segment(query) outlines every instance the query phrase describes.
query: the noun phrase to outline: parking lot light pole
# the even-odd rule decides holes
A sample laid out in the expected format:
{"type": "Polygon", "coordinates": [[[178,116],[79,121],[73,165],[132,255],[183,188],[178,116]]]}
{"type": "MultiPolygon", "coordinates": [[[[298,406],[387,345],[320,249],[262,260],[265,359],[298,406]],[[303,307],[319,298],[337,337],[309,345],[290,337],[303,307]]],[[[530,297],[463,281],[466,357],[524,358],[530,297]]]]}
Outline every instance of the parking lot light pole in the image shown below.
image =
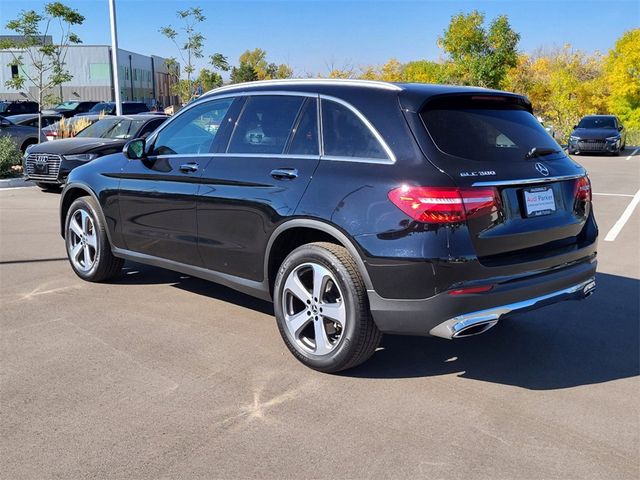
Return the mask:
{"type": "Polygon", "coordinates": [[[122,115],[122,109],[120,88],[119,83],[118,60],[118,53],[117,32],[116,19],[115,0],[108,0],[109,2],[110,23],[111,37],[111,57],[113,77],[114,97],[116,111],[116,115],[122,115]]]}

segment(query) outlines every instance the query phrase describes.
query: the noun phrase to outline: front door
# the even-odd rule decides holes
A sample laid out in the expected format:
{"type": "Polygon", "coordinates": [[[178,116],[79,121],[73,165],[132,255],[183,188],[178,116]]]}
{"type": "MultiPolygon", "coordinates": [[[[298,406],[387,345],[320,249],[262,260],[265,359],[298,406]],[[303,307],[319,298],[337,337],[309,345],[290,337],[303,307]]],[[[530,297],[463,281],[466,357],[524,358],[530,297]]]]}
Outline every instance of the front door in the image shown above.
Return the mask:
{"type": "Polygon", "coordinates": [[[312,95],[268,94],[247,97],[226,148],[216,153],[204,170],[199,192],[197,212],[199,247],[205,268],[256,281],[262,281],[265,248],[271,233],[282,219],[293,214],[319,162],[319,140],[317,96],[312,95]]]}
{"type": "Polygon", "coordinates": [[[149,139],[147,158],[128,162],[121,176],[119,198],[122,234],[128,250],[190,265],[201,266],[197,245],[196,201],[202,174],[211,159],[211,149],[215,147],[223,120],[234,99],[221,99],[196,105],[182,112],[149,139]]]}

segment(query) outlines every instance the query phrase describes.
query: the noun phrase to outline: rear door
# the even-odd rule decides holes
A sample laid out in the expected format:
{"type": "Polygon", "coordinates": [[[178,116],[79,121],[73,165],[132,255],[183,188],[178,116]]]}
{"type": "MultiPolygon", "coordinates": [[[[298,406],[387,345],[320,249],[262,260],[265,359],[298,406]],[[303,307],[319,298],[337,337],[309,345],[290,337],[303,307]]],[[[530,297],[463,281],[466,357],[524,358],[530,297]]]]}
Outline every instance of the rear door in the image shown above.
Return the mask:
{"type": "Polygon", "coordinates": [[[521,252],[525,261],[527,252],[538,255],[545,249],[562,248],[574,245],[585,224],[589,210],[576,199],[579,178],[585,175],[584,169],[570,159],[533,116],[527,103],[519,97],[483,95],[444,96],[428,103],[419,116],[430,139],[429,160],[453,179],[459,187],[474,190],[479,198],[496,196],[497,204],[495,208],[485,210],[487,214],[473,216],[467,222],[477,255],[488,260],[521,252]]]}
{"type": "Polygon", "coordinates": [[[286,217],[293,214],[319,162],[318,100],[316,95],[270,94],[262,95],[258,94],[247,97],[228,144],[215,155],[204,171],[199,195],[197,212],[199,249],[206,268],[260,282],[263,278],[263,257],[267,242],[276,225],[286,217]]]}
{"type": "Polygon", "coordinates": [[[233,99],[228,98],[198,104],[182,112],[150,139],[148,158],[128,162],[121,176],[119,197],[122,235],[129,250],[190,265],[201,266],[197,245],[196,200],[202,174],[211,159],[211,150],[219,139],[219,126],[232,107],[233,99]]]}

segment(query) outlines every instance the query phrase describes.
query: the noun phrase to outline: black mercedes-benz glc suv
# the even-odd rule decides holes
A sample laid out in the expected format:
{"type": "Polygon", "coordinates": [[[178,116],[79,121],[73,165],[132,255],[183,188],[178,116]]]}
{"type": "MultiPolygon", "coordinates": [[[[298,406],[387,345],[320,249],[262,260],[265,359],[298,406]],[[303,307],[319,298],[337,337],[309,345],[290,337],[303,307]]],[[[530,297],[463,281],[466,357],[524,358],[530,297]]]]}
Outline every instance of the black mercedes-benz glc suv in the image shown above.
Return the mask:
{"type": "Polygon", "coordinates": [[[506,92],[464,87],[335,80],[286,80],[234,85],[213,90],[176,115],[145,139],[130,140],[123,153],[102,157],[71,172],[61,200],[61,228],[72,268],[83,279],[102,282],[118,274],[125,259],[150,264],[210,280],[273,302],[279,330],[288,348],[301,362],[319,371],[334,372],[358,365],[374,353],[383,333],[430,335],[452,339],[484,332],[509,314],[564,300],[586,298],[595,288],[597,226],[591,208],[591,185],[584,169],[569,158],[537,121],[526,98],[506,92]]]}

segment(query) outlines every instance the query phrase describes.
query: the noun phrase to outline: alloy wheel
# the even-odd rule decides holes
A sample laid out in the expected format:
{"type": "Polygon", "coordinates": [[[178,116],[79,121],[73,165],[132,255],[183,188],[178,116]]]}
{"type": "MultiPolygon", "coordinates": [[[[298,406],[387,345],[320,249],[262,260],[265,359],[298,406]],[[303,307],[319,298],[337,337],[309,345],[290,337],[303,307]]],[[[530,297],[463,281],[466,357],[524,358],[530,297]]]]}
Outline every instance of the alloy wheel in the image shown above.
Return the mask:
{"type": "Polygon", "coordinates": [[[285,281],[282,296],[283,311],[286,327],[296,346],[306,352],[320,356],[329,354],[337,347],[343,336],[347,314],[341,290],[332,272],[322,265],[315,263],[304,263],[292,270],[285,281]]]}
{"type": "Polygon", "coordinates": [[[69,257],[74,266],[79,270],[83,272],[88,272],[94,266],[97,256],[97,237],[95,229],[95,224],[90,214],[85,210],[80,208],[74,212],[69,222],[67,234],[68,234],[68,247],[69,257]]]}

